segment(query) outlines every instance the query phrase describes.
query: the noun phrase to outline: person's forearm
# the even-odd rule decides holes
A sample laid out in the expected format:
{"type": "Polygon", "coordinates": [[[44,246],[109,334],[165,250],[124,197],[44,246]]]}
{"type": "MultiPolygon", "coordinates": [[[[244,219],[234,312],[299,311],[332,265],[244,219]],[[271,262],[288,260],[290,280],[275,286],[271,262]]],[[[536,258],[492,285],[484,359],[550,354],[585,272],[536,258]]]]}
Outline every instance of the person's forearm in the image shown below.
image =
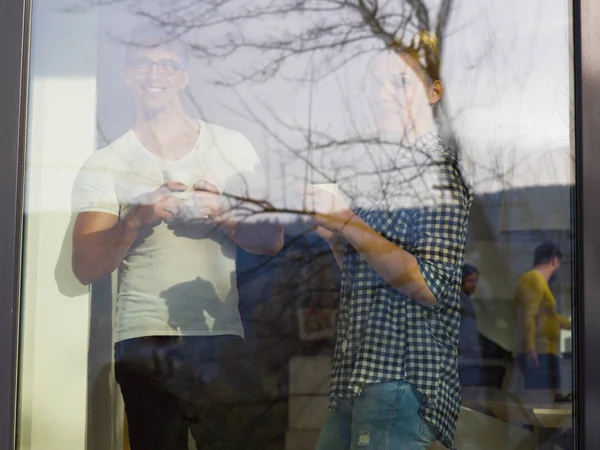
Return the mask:
{"type": "Polygon", "coordinates": [[[284,238],[283,227],[280,222],[270,223],[265,222],[257,223],[248,223],[242,222],[226,221],[222,226],[227,234],[233,239],[235,243],[245,250],[253,254],[273,256],[277,255],[282,248],[284,243],[284,238]]]}
{"type": "Polygon", "coordinates": [[[561,315],[558,315],[558,319],[560,328],[563,329],[567,330],[571,330],[572,326],[572,323],[570,319],[561,315]]]}
{"type": "Polygon", "coordinates": [[[417,259],[410,253],[387,240],[356,215],[353,215],[342,230],[342,236],[354,247],[377,274],[391,286],[414,300],[427,306],[435,306],[437,300],[427,284],[420,270],[417,259]]]}
{"type": "Polygon", "coordinates": [[[87,285],[112,273],[123,260],[138,234],[140,225],[129,215],[107,230],[93,232],[75,237],[72,264],[74,274],[81,283],[87,285]]]}
{"type": "Polygon", "coordinates": [[[526,352],[536,352],[535,333],[535,319],[532,317],[526,317],[524,323],[524,327],[525,349],[526,352]]]}

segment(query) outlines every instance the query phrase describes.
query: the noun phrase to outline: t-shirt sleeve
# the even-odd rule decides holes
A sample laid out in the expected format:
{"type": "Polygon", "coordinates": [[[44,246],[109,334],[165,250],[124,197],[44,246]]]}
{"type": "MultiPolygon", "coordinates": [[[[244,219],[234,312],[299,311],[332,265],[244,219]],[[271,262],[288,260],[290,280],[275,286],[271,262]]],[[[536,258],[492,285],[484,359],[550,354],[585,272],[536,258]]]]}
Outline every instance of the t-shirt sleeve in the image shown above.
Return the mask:
{"type": "Polygon", "coordinates": [[[261,163],[256,151],[248,139],[241,135],[239,137],[237,157],[240,158],[236,162],[238,171],[226,180],[223,192],[226,196],[230,196],[228,200],[230,207],[238,210],[241,214],[250,215],[265,216],[272,207],[268,199],[269,195],[268,189],[267,176],[261,163]]]}
{"type": "Polygon", "coordinates": [[[257,153],[253,146],[247,138],[240,134],[237,137],[235,158],[236,172],[226,180],[225,190],[228,190],[238,195],[254,196],[259,194],[265,194],[263,191],[265,186],[263,169],[257,153]]]}
{"type": "Polygon", "coordinates": [[[89,159],[80,170],[76,178],[72,196],[72,208],[75,213],[86,212],[103,212],[119,216],[119,203],[117,195],[114,176],[107,164],[103,160],[103,158],[96,154],[89,159]]]}

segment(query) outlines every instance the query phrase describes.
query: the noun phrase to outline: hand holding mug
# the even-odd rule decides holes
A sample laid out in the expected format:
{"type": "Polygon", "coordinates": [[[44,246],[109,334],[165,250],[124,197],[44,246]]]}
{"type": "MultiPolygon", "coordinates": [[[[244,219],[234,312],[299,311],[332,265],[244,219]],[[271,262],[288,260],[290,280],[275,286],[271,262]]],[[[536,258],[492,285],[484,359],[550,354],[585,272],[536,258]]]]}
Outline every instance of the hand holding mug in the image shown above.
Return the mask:
{"type": "Polygon", "coordinates": [[[139,227],[144,226],[152,226],[162,220],[166,222],[172,221],[179,211],[182,200],[173,194],[184,191],[188,188],[185,184],[177,182],[167,182],[154,191],[136,197],[133,202],[135,206],[129,216],[135,225],[139,227]]]}
{"type": "Polygon", "coordinates": [[[185,189],[181,190],[174,191],[172,195],[184,200],[188,199],[191,195],[193,191],[194,177],[193,173],[189,171],[185,170],[174,170],[167,170],[163,171],[163,181],[165,184],[173,184],[173,183],[185,186],[185,189]]]}
{"type": "Polygon", "coordinates": [[[215,185],[203,179],[197,179],[193,185],[193,201],[199,216],[212,219],[218,219],[224,213],[219,190],[215,185]]]}
{"type": "MultiPolygon", "coordinates": [[[[343,225],[354,215],[344,198],[331,189],[320,187],[320,185],[309,185],[305,187],[305,202],[317,225],[333,233],[339,233],[343,225]]],[[[332,236],[325,236],[327,233],[322,232],[322,236],[327,239],[332,236]]]]}

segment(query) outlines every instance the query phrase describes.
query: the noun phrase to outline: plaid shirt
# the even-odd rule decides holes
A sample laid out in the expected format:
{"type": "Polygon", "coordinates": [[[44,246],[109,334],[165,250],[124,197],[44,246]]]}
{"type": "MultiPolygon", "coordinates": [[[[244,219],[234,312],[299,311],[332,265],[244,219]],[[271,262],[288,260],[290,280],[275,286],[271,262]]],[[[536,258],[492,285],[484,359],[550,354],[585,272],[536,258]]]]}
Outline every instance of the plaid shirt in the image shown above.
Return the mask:
{"type": "Polygon", "coordinates": [[[468,212],[472,201],[471,191],[461,174],[457,156],[443,146],[437,134],[428,134],[400,150],[391,177],[382,194],[372,198],[372,207],[356,209],[356,214],[387,239],[415,256],[424,279],[438,301],[434,307],[426,307],[412,300],[385,282],[350,245],[346,245],[344,260],[336,346],[333,360],[331,398],[331,410],[337,407],[337,398],[357,397],[366,383],[400,380],[413,384],[424,396],[422,415],[439,429],[439,441],[451,449],[460,405],[460,391],[457,368],[457,351],[459,330],[461,269],[466,245],[468,212]]]}

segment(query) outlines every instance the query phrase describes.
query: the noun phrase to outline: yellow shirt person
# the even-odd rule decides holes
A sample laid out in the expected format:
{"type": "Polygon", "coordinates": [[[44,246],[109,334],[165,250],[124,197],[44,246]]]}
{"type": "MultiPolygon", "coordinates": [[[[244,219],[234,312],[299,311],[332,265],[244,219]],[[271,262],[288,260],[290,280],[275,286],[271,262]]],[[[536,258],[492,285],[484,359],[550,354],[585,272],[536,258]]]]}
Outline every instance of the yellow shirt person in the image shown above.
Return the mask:
{"type": "Polygon", "coordinates": [[[549,287],[548,280],[552,278],[560,266],[562,255],[558,247],[549,241],[536,247],[534,258],[534,268],[523,274],[519,279],[515,290],[514,309],[517,332],[516,350],[518,363],[523,374],[525,389],[560,389],[559,353],[560,329],[570,329],[571,321],[557,312],[556,301],[549,287]]]}
{"type": "Polygon", "coordinates": [[[515,295],[515,307],[517,327],[520,332],[517,344],[517,352],[527,354],[534,352],[538,354],[550,354],[559,355],[559,347],[560,329],[571,329],[571,320],[557,313],[556,302],[546,280],[541,273],[534,269],[522,274],[517,284],[515,295]]]}

